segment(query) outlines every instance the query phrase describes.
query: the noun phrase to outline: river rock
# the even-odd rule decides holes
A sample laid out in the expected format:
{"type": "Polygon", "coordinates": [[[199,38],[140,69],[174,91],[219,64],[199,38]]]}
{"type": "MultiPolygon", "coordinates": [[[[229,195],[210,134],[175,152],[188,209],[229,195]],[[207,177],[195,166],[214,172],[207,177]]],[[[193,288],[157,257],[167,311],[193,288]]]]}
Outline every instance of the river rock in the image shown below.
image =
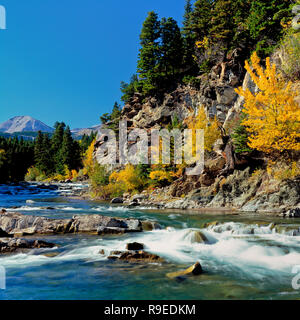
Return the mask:
{"type": "Polygon", "coordinates": [[[281,214],[282,217],[296,218],[300,218],[300,208],[297,208],[289,210],[288,211],[281,214]]]}
{"type": "Polygon", "coordinates": [[[209,222],[204,224],[204,228],[208,228],[218,226],[220,223],[217,221],[212,221],[214,222],[209,222]]]}
{"type": "Polygon", "coordinates": [[[117,251],[111,251],[110,254],[112,256],[119,256],[123,253],[125,252],[123,251],[119,251],[115,250],[117,251]]]}
{"type": "Polygon", "coordinates": [[[199,275],[203,273],[203,270],[201,264],[198,262],[189,268],[185,270],[172,273],[168,273],[167,276],[167,277],[171,278],[175,278],[189,276],[195,276],[199,275]]]}
{"type": "Polygon", "coordinates": [[[201,231],[193,230],[189,230],[189,231],[186,236],[186,237],[190,239],[191,243],[208,243],[208,239],[207,238],[201,231]]]}
{"type": "Polygon", "coordinates": [[[14,253],[18,251],[21,251],[30,249],[51,248],[55,247],[55,244],[39,240],[33,240],[17,239],[13,238],[15,239],[1,239],[0,242],[0,253],[14,253]]]}
{"type": "Polygon", "coordinates": [[[142,227],[143,231],[150,231],[157,230],[161,230],[162,228],[158,223],[150,221],[142,221],[142,227]]]}
{"type": "Polygon", "coordinates": [[[7,233],[8,232],[3,231],[0,227],[0,238],[7,238],[12,236],[7,233]]]}
{"type": "Polygon", "coordinates": [[[85,215],[75,216],[71,219],[51,219],[43,217],[31,216],[13,212],[8,212],[0,215],[0,228],[8,234],[19,236],[39,234],[49,235],[53,234],[70,233],[79,233],[102,234],[117,234],[131,232],[139,232],[143,231],[142,221],[135,219],[130,219],[116,218],[99,215],[85,215]]]}
{"type": "Polygon", "coordinates": [[[124,228],[112,227],[104,227],[102,226],[97,229],[97,234],[100,235],[120,235],[125,233],[126,232],[124,228]]]}
{"type": "Polygon", "coordinates": [[[61,253],[59,252],[47,252],[49,253],[44,253],[43,256],[50,258],[58,257],[57,256],[61,253]]]}
{"type": "Polygon", "coordinates": [[[146,252],[145,251],[133,252],[128,251],[121,254],[121,255],[119,258],[119,260],[127,261],[132,262],[163,262],[164,260],[160,257],[157,255],[146,252]]]}
{"type": "Polygon", "coordinates": [[[133,243],[129,243],[126,245],[126,249],[130,251],[137,251],[142,250],[144,249],[144,245],[140,243],[135,242],[133,243]]]}
{"type": "Polygon", "coordinates": [[[132,202],[139,202],[145,200],[146,200],[150,197],[146,194],[137,194],[135,195],[131,198],[132,202]]]}
{"type": "Polygon", "coordinates": [[[118,197],[120,198],[115,198],[111,200],[111,204],[123,204],[124,200],[125,199],[118,197]]]}
{"type": "Polygon", "coordinates": [[[130,208],[132,208],[140,206],[140,203],[136,201],[132,201],[134,202],[130,202],[128,206],[130,208]]]}

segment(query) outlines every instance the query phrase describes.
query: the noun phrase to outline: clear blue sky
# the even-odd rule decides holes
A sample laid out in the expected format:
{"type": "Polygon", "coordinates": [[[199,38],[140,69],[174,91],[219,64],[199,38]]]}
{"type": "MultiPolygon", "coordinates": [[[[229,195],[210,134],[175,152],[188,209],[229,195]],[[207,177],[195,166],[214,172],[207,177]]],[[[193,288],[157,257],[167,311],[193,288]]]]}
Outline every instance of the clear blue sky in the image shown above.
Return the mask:
{"type": "Polygon", "coordinates": [[[99,116],[103,113],[110,111],[114,102],[120,99],[120,82],[129,80],[130,76],[136,71],[136,64],[139,46],[139,36],[142,24],[146,17],[148,12],[154,10],[162,17],[172,17],[181,23],[184,9],[185,0],[80,0],[0,0],[0,5],[6,6],[7,14],[7,30],[0,30],[0,122],[4,122],[10,118],[19,115],[29,115],[42,121],[51,126],[57,121],[64,121],[73,128],[91,126],[99,123],[99,116]]]}

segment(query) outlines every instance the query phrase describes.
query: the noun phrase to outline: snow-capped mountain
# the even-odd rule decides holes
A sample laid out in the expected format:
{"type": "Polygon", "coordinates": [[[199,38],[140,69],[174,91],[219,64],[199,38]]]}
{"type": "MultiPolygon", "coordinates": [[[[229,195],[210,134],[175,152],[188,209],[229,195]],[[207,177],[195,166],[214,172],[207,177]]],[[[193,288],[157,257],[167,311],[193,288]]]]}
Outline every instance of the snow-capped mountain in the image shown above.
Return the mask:
{"type": "Polygon", "coordinates": [[[51,133],[55,130],[42,122],[33,118],[29,116],[17,116],[1,124],[0,125],[0,132],[8,133],[13,134],[11,133],[22,132],[37,132],[39,131],[51,133]]]}

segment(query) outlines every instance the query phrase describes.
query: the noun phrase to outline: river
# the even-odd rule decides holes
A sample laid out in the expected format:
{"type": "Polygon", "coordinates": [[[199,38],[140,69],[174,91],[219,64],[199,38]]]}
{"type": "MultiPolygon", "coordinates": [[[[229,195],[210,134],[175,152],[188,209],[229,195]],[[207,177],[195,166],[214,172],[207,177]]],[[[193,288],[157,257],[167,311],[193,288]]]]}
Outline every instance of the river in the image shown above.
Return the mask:
{"type": "MultiPolygon", "coordinates": [[[[47,237],[47,241],[55,243],[57,247],[50,249],[37,249],[21,254],[0,257],[0,265],[6,269],[6,290],[0,290],[0,300],[39,299],[91,299],[110,300],[119,299],[132,300],[155,299],[178,299],[182,300],[193,299],[300,299],[300,290],[292,288],[292,280],[297,275],[292,273],[293,266],[300,265],[300,219],[284,219],[258,215],[244,215],[185,212],[177,211],[160,211],[143,208],[130,209],[95,201],[75,200],[66,196],[71,191],[45,188],[35,184],[26,186],[0,185],[0,208],[7,208],[25,214],[55,218],[69,218],[76,214],[98,214],[119,217],[126,217],[157,221],[162,226],[162,230],[118,236],[64,235],[47,237]],[[136,264],[108,260],[107,256],[114,250],[124,250],[128,242],[139,242],[144,244],[147,251],[163,257],[167,262],[162,264],[136,264]],[[196,262],[200,261],[205,273],[182,281],[166,277],[167,273],[187,268],[196,262]],[[208,245],[194,242],[193,230],[201,230],[209,241],[208,245]],[[204,228],[205,223],[219,221],[220,225],[204,228]],[[272,227],[272,223],[284,226],[278,229],[272,227]],[[101,249],[105,251],[105,255],[100,254],[101,249]]],[[[87,186],[78,184],[71,187],[80,190],[87,186]]]]}

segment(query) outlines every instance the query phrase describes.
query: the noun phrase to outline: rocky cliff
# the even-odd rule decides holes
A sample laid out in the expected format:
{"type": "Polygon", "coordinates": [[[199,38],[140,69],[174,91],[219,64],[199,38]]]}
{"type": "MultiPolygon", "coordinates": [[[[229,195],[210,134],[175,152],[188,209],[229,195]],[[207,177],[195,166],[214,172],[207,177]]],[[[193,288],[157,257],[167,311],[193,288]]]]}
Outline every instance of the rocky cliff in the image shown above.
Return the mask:
{"type": "MultiPolygon", "coordinates": [[[[197,77],[196,85],[187,85],[179,84],[176,90],[165,94],[163,98],[150,97],[145,100],[137,93],[123,108],[121,119],[127,121],[129,131],[134,128],[151,129],[160,129],[170,124],[175,117],[184,124],[189,117],[194,116],[198,107],[204,106],[208,120],[216,117],[221,125],[222,138],[215,143],[214,150],[206,158],[204,172],[199,176],[188,176],[184,175],[167,187],[147,195],[144,204],[156,204],[161,207],[170,208],[190,209],[207,207],[212,208],[221,208],[238,209],[244,211],[283,211],[300,207],[300,180],[280,182],[270,179],[263,169],[259,174],[253,175],[253,169],[259,166],[264,167],[264,156],[254,154],[251,158],[236,155],[230,139],[231,127],[239,118],[243,105],[243,98],[236,95],[235,88],[240,86],[253,92],[258,90],[248,73],[243,72],[243,61],[239,51],[235,50],[225,63],[220,63],[213,68],[209,74],[203,74],[197,77]]],[[[103,137],[99,137],[95,147],[100,146],[103,137]]],[[[100,164],[105,163],[105,159],[97,157],[100,164]]],[[[136,142],[131,142],[130,147],[136,142]]]]}

